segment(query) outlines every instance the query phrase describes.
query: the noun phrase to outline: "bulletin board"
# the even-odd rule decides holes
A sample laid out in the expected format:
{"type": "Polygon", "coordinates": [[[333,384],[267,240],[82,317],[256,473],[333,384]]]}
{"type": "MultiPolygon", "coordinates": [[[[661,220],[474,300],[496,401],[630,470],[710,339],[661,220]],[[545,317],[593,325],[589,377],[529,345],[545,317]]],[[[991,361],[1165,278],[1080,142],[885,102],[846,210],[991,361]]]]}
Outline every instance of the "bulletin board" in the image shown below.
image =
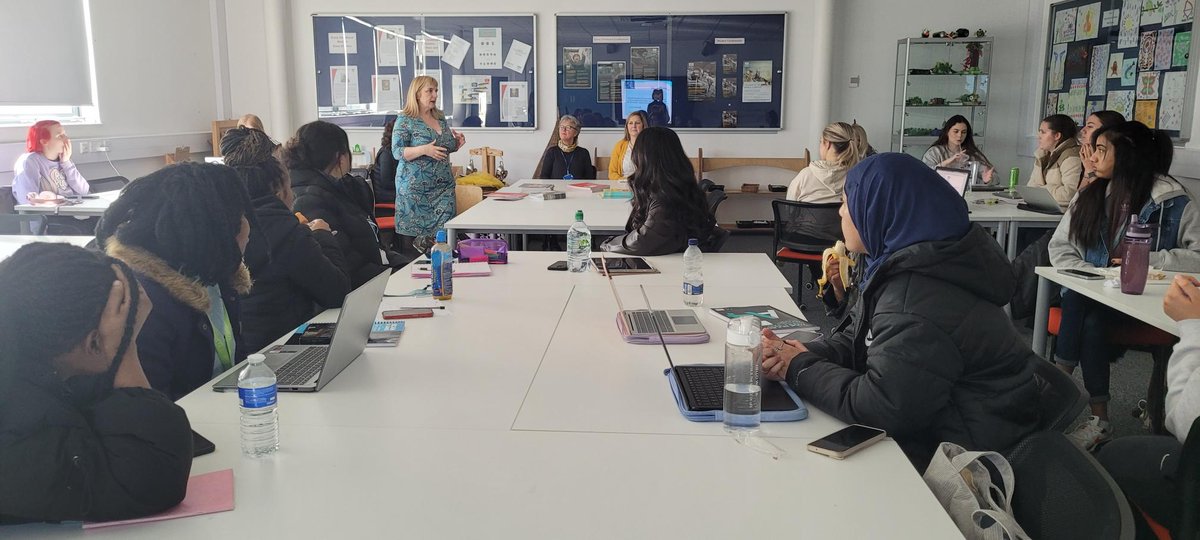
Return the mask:
{"type": "Polygon", "coordinates": [[[1192,34],[1196,0],[1068,0],[1051,5],[1048,29],[1043,116],[1059,113],[1071,116],[1080,126],[1093,111],[1113,110],[1153,128],[1165,130],[1176,140],[1186,140],[1190,136],[1195,90],[1195,70],[1190,69],[1190,56],[1194,49],[1192,34]]]}
{"type": "Polygon", "coordinates": [[[449,125],[456,128],[509,129],[536,129],[536,16],[531,14],[479,15],[368,15],[316,14],[312,16],[318,118],[344,126],[380,127],[388,115],[397,113],[404,105],[409,84],[418,75],[434,76],[439,82],[439,99],[449,125]]]}
{"type": "Polygon", "coordinates": [[[722,14],[557,15],[557,113],[576,115],[586,127],[621,127],[630,111],[647,110],[651,125],[663,125],[678,129],[778,130],[782,127],[787,13],[738,13],[722,14]],[[661,99],[656,99],[654,90],[662,90],[661,99]]]}

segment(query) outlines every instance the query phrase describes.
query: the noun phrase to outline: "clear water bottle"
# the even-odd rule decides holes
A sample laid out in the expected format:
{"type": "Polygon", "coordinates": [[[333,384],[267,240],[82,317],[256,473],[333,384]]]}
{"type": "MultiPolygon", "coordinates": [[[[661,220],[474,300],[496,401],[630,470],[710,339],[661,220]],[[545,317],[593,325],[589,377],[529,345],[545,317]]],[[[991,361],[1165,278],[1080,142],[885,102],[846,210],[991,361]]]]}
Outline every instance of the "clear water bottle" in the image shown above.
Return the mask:
{"type": "Polygon", "coordinates": [[[278,450],[277,382],[275,374],[265,363],[265,356],[261,354],[251,354],[247,360],[247,365],[240,373],[238,379],[238,391],[241,415],[241,443],[244,454],[251,457],[258,457],[271,454],[278,450]]]}
{"type": "Polygon", "coordinates": [[[451,300],[453,293],[453,266],[454,260],[453,251],[447,242],[447,232],[439,229],[436,234],[436,242],[430,252],[431,266],[431,282],[432,298],[439,300],[451,300]]]}
{"type": "Polygon", "coordinates": [[[761,321],[755,316],[744,316],[733,320],[728,324],[726,337],[723,406],[723,418],[726,431],[735,432],[755,432],[759,429],[761,413],[761,380],[762,348],[761,321]]]}
{"type": "Polygon", "coordinates": [[[700,306],[703,302],[704,285],[702,269],[703,255],[698,245],[698,239],[688,239],[688,248],[684,251],[683,292],[684,304],[688,306],[700,306]]]}
{"type": "Polygon", "coordinates": [[[568,268],[570,272],[584,272],[589,268],[591,252],[591,233],[584,221],[584,215],[582,210],[577,210],[575,214],[575,221],[567,232],[567,256],[568,268]]]}

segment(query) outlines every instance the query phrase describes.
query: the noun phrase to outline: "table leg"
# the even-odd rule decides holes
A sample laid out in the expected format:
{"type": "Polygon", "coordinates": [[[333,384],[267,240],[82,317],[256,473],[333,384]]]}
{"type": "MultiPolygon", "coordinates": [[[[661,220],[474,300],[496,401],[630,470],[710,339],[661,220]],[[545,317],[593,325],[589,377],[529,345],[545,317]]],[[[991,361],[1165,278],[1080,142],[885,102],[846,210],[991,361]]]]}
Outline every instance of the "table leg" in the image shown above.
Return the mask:
{"type": "Polygon", "coordinates": [[[1047,279],[1038,275],[1038,283],[1034,319],[1034,325],[1032,347],[1034,352],[1040,356],[1046,355],[1046,344],[1048,333],[1047,331],[1049,307],[1053,284],[1047,279]]]}
{"type": "Polygon", "coordinates": [[[1007,223],[1001,222],[997,222],[995,232],[996,242],[1007,251],[1007,242],[1008,232],[1007,223]]]}
{"type": "Polygon", "coordinates": [[[1018,222],[1014,221],[1008,223],[1007,254],[1009,259],[1014,260],[1017,255],[1017,245],[1019,236],[1018,232],[1020,227],[1018,222]]]}

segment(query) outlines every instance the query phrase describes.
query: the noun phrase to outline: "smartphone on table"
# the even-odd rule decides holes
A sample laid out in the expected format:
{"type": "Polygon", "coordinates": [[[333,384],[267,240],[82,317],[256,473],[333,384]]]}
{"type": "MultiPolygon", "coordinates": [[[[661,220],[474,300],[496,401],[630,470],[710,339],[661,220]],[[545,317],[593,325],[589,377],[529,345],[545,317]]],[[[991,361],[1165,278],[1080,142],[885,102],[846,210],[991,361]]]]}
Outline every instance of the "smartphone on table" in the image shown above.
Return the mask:
{"type": "Polygon", "coordinates": [[[433,310],[429,308],[401,308],[403,309],[389,310],[383,311],[381,315],[383,320],[413,319],[411,318],[428,318],[433,316],[433,310]]]}
{"type": "Polygon", "coordinates": [[[1058,269],[1058,273],[1069,276],[1086,280],[1100,280],[1105,279],[1105,276],[1097,273],[1079,269],[1071,268],[1058,269]]]}
{"type": "Polygon", "coordinates": [[[884,430],[858,424],[854,424],[811,443],[807,446],[808,450],[822,455],[841,460],[883,439],[887,435],[884,430]]]}
{"type": "Polygon", "coordinates": [[[568,262],[564,260],[565,261],[558,261],[553,263],[547,267],[548,270],[553,271],[564,271],[568,270],[568,262]]]}
{"type": "Polygon", "coordinates": [[[193,457],[197,457],[211,453],[215,451],[215,444],[192,429],[193,449],[193,457]]]}

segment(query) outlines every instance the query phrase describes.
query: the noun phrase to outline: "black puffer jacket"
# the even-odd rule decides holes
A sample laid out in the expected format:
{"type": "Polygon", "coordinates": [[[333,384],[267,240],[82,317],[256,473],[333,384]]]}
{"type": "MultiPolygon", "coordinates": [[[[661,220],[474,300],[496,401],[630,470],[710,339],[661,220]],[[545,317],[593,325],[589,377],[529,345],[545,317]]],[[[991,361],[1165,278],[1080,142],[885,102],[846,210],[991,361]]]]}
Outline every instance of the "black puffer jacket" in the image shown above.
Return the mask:
{"type": "Polygon", "coordinates": [[[138,517],[160,512],[178,504],[184,498],[192,460],[192,437],[186,413],[158,391],[138,388],[114,389],[91,403],[76,403],[66,385],[47,370],[39,374],[26,373],[7,375],[0,388],[0,524],[30,521],[91,520],[100,521],[138,517]]]}
{"type": "Polygon", "coordinates": [[[325,173],[309,169],[290,169],[290,175],[295,198],[292,208],[309,219],[324,219],[336,233],[336,238],[346,260],[346,269],[350,276],[352,287],[356,288],[387,268],[382,262],[377,231],[369,205],[364,206],[362,198],[356,186],[345,186],[325,173]]]}
{"type": "Polygon", "coordinates": [[[346,294],[351,290],[345,259],[334,235],[328,231],[310,231],[277,196],[271,194],[253,200],[257,219],[256,228],[245,251],[245,261],[254,279],[250,292],[241,302],[241,338],[246,352],[256,352],[309,319],[322,309],[340,307],[346,294]]]}
{"type": "Polygon", "coordinates": [[[807,344],[810,352],[800,354],[790,363],[786,380],[809,403],[845,422],[865,424],[887,430],[919,469],[924,470],[938,442],[951,441],[972,450],[1006,450],[1037,427],[1039,394],[1034,379],[1034,361],[1041,361],[1017,333],[1002,308],[1012,296],[1015,285],[1009,261],[991,237],[976,224],[960,241],[919,243],[892,254],[869,281],[850,323],[827,339],[807,344]]]}

